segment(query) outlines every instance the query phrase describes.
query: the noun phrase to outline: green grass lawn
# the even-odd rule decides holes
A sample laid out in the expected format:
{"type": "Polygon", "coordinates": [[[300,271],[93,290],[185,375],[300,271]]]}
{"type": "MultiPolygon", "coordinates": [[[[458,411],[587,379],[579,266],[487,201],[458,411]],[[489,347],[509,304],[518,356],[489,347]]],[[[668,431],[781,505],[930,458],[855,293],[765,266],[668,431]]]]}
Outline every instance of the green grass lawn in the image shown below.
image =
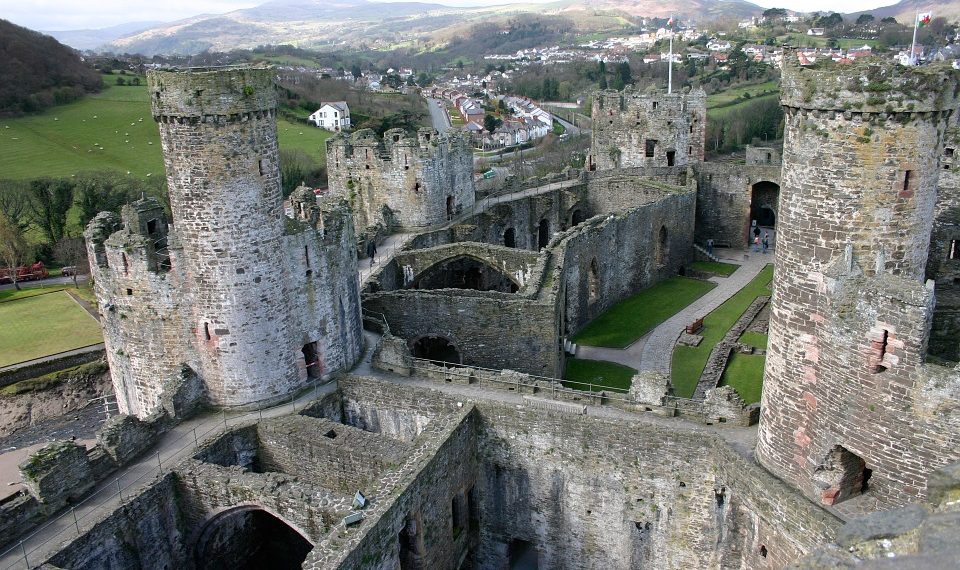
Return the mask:
{"type": "Polygon", "coordinates": [[[572,340],[579,344],[616,348],[625,348],[714,287],[713,283],[681,277],[674,277],[651,287],[617,304],[586,325],[572,340]]]}
{"type": "Polygon", "coordinates": [[[63,285],[47,286],[46,287],[32,286],[30,282],[25,283],[21,283],[22,290],[18,291],[14,289],[10,289],[0,290],[0,301],[5,301],[24,298],[52,292],[55,291],[61,291],[67,287],[63,285]]]}
{"type": "Polygon", "coordinates": [[[622,391],[628,391],[631,386],[631,377],[637,373],[635,369],[615,363],[585,359],[569,358],[566,362],[565,380],[564,385],[570,388],[581,390],[587,390],[588,386],[574,382],[594,385],[592,391],[601,391],[607,388],[611,388],[622,391]]]}
{"type": "Polygon", "coordinates": [[[768,336],[765,334],[749,331],[743,333],[739,339],[741,343],[760,349],[766,349],[768,336]]]}
{"type": "Polygon", "coordinates": [[[692,268],[698,271],[715,274],[720,276],[727,277],[734,273],[740,266],[735,264],[707,261],[709,262],[697,261],[691,264],[692,268]]]}
{"type": "Polygon", "coordinates": [[[675,347],[672,359],[671,379],[677,396],[687,398],[692,396],[704,367],[714,346],[719,342],[740,316],[758,296],[771,294],[770,285],[773,273],[773,265],[768,265],[746,286],[704,318],[704,329],[700,334],[705,338],[698,347],[682,346],[675,347]]]}
{"type": "MultiPolygon", "coordinates": [[[[163,176],[164,171],[158,127],[152,118],[146,85],[126,86],[107,85],[101,93],[91,95],[77,102],[52,108],[38,115],[0,120],[0,144],[4,150],[0,155],[0,178],[24,179],[42,176],[69,176],[81,171],[110,169],[130,173],[136,177],[163,176]]],[[[305,123],[299,124],[278,117],[277,124],[280,149],[302,149],[316,158],[321,165],[325,164],[325,141],[332,133],[305,123]]]]}
{"type": "Polygon", "coordinates": [[[733,353],[731,357],[721,379],[720,385],[729,385],[733,387],[748,405],[760,401],[765,359],[764,355],[750,355],[738,353],[733,353]]]}
{"type": "Polygon", "coordinates": [[[712,94],[707,97],[707,109],[731,104],[744,94],[749,94],[751,98],[772,93],[779,93],[779,81],[773,80],[758,84],[752,84],[739,86],[712,94]]]}
{"type": "Polygon", "coordinates": [[[54,294],[30,297],[7,303],[0,304],[0,321],[3,325],[0,329],[0,367],[56,353],[103,342],[99,324],[63,291],[54,294]]]}
{"type": "Polygon", "coordinates": [[[719,107],[711,108],[708,106],[707,116],[708,114],[708,120],[717,120],[732,114],[742,114],[744,107],[755,101],[771,98],[779,98],[779,92],[773,92],[741,101],[740,103],[719,107]]]}

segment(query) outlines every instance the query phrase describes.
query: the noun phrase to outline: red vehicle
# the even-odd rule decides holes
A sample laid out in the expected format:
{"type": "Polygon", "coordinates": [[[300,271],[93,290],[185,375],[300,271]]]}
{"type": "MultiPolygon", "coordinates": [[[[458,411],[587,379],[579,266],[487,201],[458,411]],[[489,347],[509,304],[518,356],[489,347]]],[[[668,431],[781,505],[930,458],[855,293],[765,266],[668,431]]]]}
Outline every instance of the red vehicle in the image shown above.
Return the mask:
{"type": "MultiPolygon", "coordinates": [[[[49,276],[49,273],[41,260],[31,265],[18,267],[16,271],[16,278],[17,282],[36,280],[45,278],[49,276]]],[[[10,269],[0,268],[0,284],[4,284],[12,282],[10,269]]]]}

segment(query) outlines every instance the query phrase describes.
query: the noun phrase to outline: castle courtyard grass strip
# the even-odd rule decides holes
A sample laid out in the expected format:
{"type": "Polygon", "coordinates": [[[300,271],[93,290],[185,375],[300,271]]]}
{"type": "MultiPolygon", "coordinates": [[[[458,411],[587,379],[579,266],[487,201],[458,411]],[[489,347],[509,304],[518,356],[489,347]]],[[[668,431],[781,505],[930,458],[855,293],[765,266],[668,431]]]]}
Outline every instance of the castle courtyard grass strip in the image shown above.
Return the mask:
{"type": "Polygon", "coordinates": [[[758,349],[766,349],[768,340],[768,336],[765,334],[751,331],[747,331],[742,334],[739,340],[742,344],[748,345],[758,349]]]}
{"type": "Polygon", "coordinates": [[[588,390],[588,386],[583,384],[594,384],[593,391],[601,391],[605,388],[613,388],[625,391],[630,389],[632,376],[638,373],[635,369],[612,362],[572,358],[567,360],[566,365],[565,380],[583,383],[564,382],[565,387],[581,390],[588,390]]]}
{"type": "Polygon", "coordinates": [[[691,263],[691,268],[698,271],[715,274],[720,276],[727,277],[734,273],[740,266],[736,264],[708,261],[699,261],[691,263]]]}
{"type": "Polygon", "coordinates": [[[51,294],[35,296],[0,304],[0,367],[103,342],[99,324],[64,291],[51,294]]]}
{"type": "Polygon", "coordinates": [[[765,356],[761,355],[734,353],[731,357],[721,379],[720,385],[728,385],[733,387],[744,401],[748,404],[760,402],[765,356]]]}
{"type": "Polygon", "coordinates": [[[575,343],[592,346],[624,349],[713,288],[715,284],[708,282],[682,277],[674,277],[644,290],[637,294],[617,304],[586,325],[573,339],[575,343]]]}
{"type": "Polygon", "coordinates": [[[58,285],[41,287],[37,286],[32,282],[21,282],[20,284],[23,289],[19,291],[15,289],[10,289],[0,290],[0,302],[11,301],[24,298],[51,293],[65,289],[66,285],[58,285]]]}
{"type": "Polygon", "coordinates": [[[743,313],[757,297],[771,294],[770,285],[773,274],[773,265],[767,265],[750,283],[704,318],[704,328],[700,334],[705,338],[698,347],[676,346],[672,358],[671,377],[675,393],[678,397],[691,398],[704,368],[714,347],[725,335],[743,313]]]}

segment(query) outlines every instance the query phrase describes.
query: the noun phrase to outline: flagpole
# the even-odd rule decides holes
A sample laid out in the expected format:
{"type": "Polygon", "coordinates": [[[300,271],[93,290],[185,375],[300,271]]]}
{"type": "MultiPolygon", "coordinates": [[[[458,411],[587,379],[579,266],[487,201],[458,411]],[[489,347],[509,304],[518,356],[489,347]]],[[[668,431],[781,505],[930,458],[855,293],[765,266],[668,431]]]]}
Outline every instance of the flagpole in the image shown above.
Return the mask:
{"type": "Polygon", "coordinates": [[[915,23],[913,32],[913,36],[909,60],[911,66],[916,66],[915,53],[915,49],[917,33],[919,21],[919,11],[916,12],[915,19],[915,23]]]}
{"type": "Polygon", "coordinates": [[[670,33],[669,47],[668,72],[668,94],[672,94],[672,62],[673,56],[672,47],[673,33],[671,28],[670,33]]]}

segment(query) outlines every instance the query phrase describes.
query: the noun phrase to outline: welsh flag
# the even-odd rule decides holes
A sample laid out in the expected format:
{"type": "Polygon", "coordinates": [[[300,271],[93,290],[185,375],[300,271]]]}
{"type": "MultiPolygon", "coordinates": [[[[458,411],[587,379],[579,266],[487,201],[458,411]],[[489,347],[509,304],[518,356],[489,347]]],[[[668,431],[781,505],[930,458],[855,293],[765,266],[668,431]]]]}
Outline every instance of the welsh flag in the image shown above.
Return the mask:
{"type": "Polygon", "coordinates": [[[918,14],[918,27],[923,27],[929,25],[932,19],[932,13],[928,12],[918,14]]]}
{"type": "Polygon", "coordinates": [[[666,25],[666,27],[669,27],[673,25],[674,23],[674,21],[673,17],[670,17],[666,25]]]}

